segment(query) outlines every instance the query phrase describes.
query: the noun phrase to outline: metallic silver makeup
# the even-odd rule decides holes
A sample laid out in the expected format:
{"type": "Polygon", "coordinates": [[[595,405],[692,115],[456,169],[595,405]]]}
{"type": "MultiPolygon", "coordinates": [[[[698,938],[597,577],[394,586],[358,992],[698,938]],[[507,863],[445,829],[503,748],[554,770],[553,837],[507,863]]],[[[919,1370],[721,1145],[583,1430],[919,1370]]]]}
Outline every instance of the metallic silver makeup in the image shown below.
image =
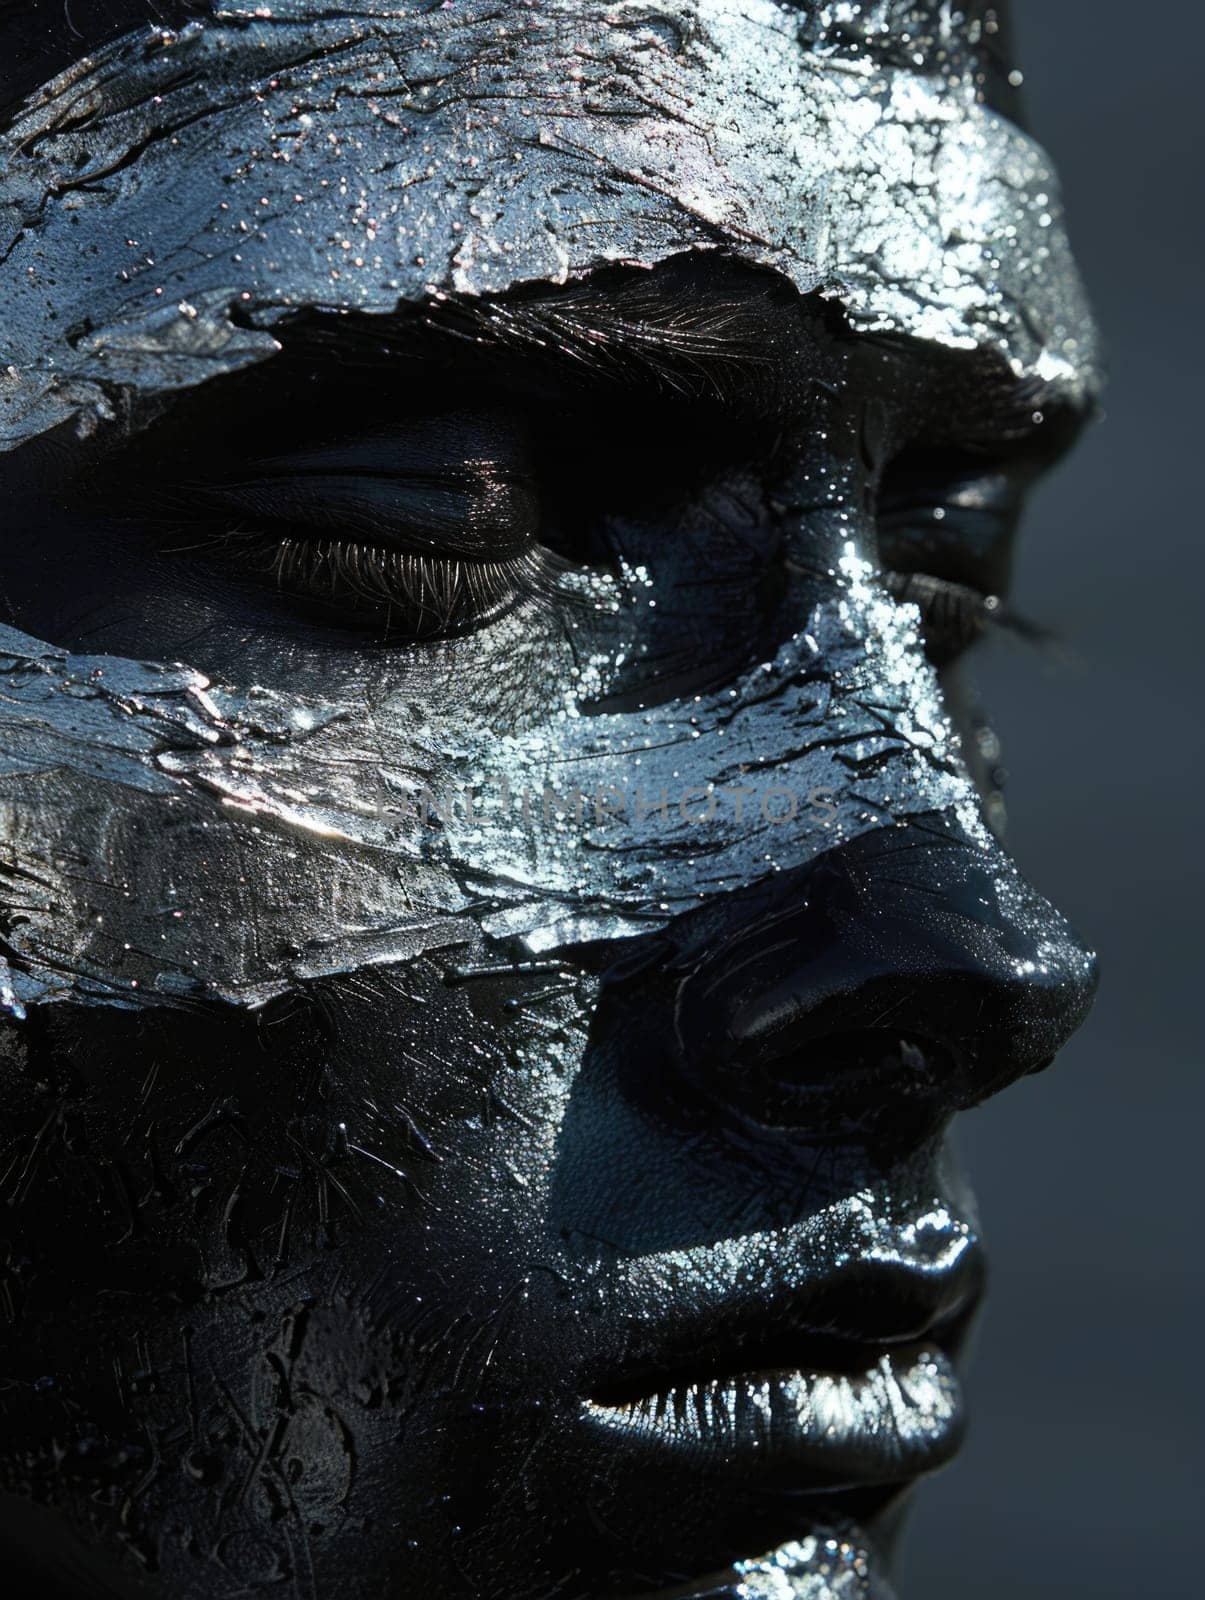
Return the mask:
{"type": "MultiPolygon", "coordinates": [[[[951,811],[970,837],[986,837],[916,634],[915,611],[887,598],[850,542],[834,564],[835,599],[816,606],[800,633],[728,688],[632,712],[590,715],[582,706],[606,684],[606,657],[575,667],[566,652],[562,703],[536,727],[506,731],[465,715],[454,728],[433,726],[404,684],[372,708],[373,740],[357,702],[317,704],[269,690],[212,684],[195,670],[103,657],[72,657],[8,629],[0,630],[0,797],[5,795],[8,872],[39,886],[46,899],[15,931],[15,948],[32,970],[10,979],[17,1003],[77,990],[116,1002],[210,993],[258,1004],[297,980],[463,942],[478,923],[487,934],[520,936],[533,956],[647,931],[710,897],[799,865],[858,834],[913,814],[951,811]],[[156,834],[170,881],[138,870],[148,830],[156,834]],[[850,784],[850,760],[873,766],[873,774],[850,784]],[[374,751],[349,764],[349,737],[374,751]]],[[[522,614],[499,625],[522,630],[522,614]]]]}
{"type": "Polygon", "coordinates": [[[14,444],[75,414],[85,426],[112,414],[126,392],[177,389],[271,356],[279,321],[300,305],[382,311],[431,295],[497,293],[529,281],[562,282],[609,262],[651,265],[685,249],[731,249],[841,303],[855,326],[1000,352],[1016,370],[1080,393],[1096,385],[1096,343],[1065,237],[1056,180],[1041,148],[978,99],[976,28],[947,9],[846,5],[798,9],[757,0],[496,7],[479,0],[442,7],[374,0],[334,7],[294,0],[273,7],[220,5],[213,22],[119,39],[45,87],[0,139],[0,326],[0,438],[14,444]]]}

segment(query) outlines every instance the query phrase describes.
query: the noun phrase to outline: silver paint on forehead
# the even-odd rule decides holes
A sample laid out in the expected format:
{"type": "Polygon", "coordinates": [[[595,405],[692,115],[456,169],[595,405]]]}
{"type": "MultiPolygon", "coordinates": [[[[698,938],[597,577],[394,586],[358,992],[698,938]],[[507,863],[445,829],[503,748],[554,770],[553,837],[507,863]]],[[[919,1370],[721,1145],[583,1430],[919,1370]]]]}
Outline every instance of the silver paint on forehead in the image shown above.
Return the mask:
{"type": "MultiPolygon", "coordinates": [[[[224,688],[186,667],[69,655],[8,628],[0,630],[0,832],[4,839],[10,1005],[71,996],[122,1004],[211,996],[254,1006],[306,979],[465,944],[484,933],[516,939],[531,955],[568,953],[583,941],[626,938],[660,926],[704,900],[804,863],[850,838],[917,813],[955,814],[967,836],[987,841],[917,635],[917,613],[887,598],[851,545],[840,559],[834,595],[814,607],[803,630],[729,688],[635,713],[588,715],[583,708],[604,679],[603,660],[567,681],[560,707],[539,727],[501,735],[471,716],[437,728],[398,683],[379,703],[320,704],[267,690],[224,688]],[[826,805],[781,823],[782,799],[762,809],[768,789],[826,793],[826,805]],[[413,796],[425,787],[437,796],[473,785],[481,804],[424,815],[413,796]],[[706,798],[735,785],[751,793],[741,816],[730,797],[709,818],[706,798]],[[595,794],[627,791],[625,810],[597,817],[595,794]],[[574,789],[588,798],[580,816],[571,800],[542,814],[545,787],[565,801],[574,789]]],[[[499,625],[522,630],[521,612],[499,625]]]]}
{"type": "Polygon", "coordinates": [[[1048,157],[1029,137],[978,101],[973,32],[950,8],[886,3],[789,7],[762,0],[649,0],[505,7],[469,0],[446,7],[367,0],[336,5],[292,0],[271,7],[220,5],[213,21],[169,33],[134,33],[88,57],[33,96],[0,141],[0,442],[10,447],[75,415],[84,427],[111,415],[124,392],[179,389],[270,356],[282,318],[303,305],[384,313],[437,294],[496,294],[527,282],[564,282],[610,262],[650,266],[682,250],[726,248],[840,300],[855,326],[999,352],[1011,365],[1079,396],[1095,388],[1097,355],[1048,157]]]}

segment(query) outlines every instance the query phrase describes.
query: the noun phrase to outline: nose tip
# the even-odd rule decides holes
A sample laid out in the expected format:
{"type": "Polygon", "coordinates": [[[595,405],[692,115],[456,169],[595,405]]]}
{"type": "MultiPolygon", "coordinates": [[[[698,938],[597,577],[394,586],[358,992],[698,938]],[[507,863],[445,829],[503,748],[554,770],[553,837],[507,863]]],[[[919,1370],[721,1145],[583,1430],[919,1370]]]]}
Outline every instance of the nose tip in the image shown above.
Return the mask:
{"type": "Polygon", "coordinates": [[[814,1120],[821,1102],[850,1112],[885,1109],[904,1098],[949,1112],[977,1103],[1021,1076],[1047,1065],[1087,1014],[1096,985],[1096,962],[1061,915],[1028,885],[998,845],[973,838],[946,817],[931,817],[870,833],[829,852],[801,872],[772,879],[744,909],[743,920],[694,956],[682,950],[674,1021],[683,1058],[718,1093],[757,1101],[759,1120],[792,1124],[814,1120]]]}

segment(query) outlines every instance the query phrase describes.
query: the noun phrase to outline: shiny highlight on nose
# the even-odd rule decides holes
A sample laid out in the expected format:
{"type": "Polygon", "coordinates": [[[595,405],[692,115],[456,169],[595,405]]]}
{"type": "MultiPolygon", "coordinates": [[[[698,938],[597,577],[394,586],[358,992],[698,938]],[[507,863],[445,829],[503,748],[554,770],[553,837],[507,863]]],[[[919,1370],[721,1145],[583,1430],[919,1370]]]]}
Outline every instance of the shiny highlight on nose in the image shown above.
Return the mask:
{"type": "Polygon", "coordinates": [[[782,874],[731,900],[727,928],[674,954],[676,1039],[689,1075],[709,1094],[771,1125],[811,1130],[922,1097],[943,1115],[976,1104],[1021,1076],[1046,1066],[1086,1016],[1097,982],[1096,963],[1061,915],[1030,887],[996,844],[969,837],[957,822],[934,815],[862,836],[792,873],[782,874]]]}

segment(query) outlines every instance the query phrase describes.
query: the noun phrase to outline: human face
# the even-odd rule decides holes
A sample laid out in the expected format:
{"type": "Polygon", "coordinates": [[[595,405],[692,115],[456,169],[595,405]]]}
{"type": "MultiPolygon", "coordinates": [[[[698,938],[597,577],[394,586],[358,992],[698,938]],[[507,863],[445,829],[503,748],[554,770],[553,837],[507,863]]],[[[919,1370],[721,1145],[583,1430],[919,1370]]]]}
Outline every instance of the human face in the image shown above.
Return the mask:
{"type": "Polygon", "coordinates": [[[6,552],[0,803],[5,850],[6,1533],[17,1559],[84,1592],[200,1597],[243,1591],[505,1597],[880,1593],[906,1489],[956,1450],[962,1417],[955,1362],[983,1274],[972,1201],[943,1143],[950,1116],[1050,1060],[1090,1003],[1093,959],[1004,855],[988,765],[957,732],[956,664],[1002,603],[1023,489],[1073,436],[1096,385],[1093,346],[1042,151],[982,101],[993,17],[890,4],[799,12],[766,3],[495,8],[290,2],[98,47],[17,116],[4,146],[12,226],[0,275],[6,552]]]}

